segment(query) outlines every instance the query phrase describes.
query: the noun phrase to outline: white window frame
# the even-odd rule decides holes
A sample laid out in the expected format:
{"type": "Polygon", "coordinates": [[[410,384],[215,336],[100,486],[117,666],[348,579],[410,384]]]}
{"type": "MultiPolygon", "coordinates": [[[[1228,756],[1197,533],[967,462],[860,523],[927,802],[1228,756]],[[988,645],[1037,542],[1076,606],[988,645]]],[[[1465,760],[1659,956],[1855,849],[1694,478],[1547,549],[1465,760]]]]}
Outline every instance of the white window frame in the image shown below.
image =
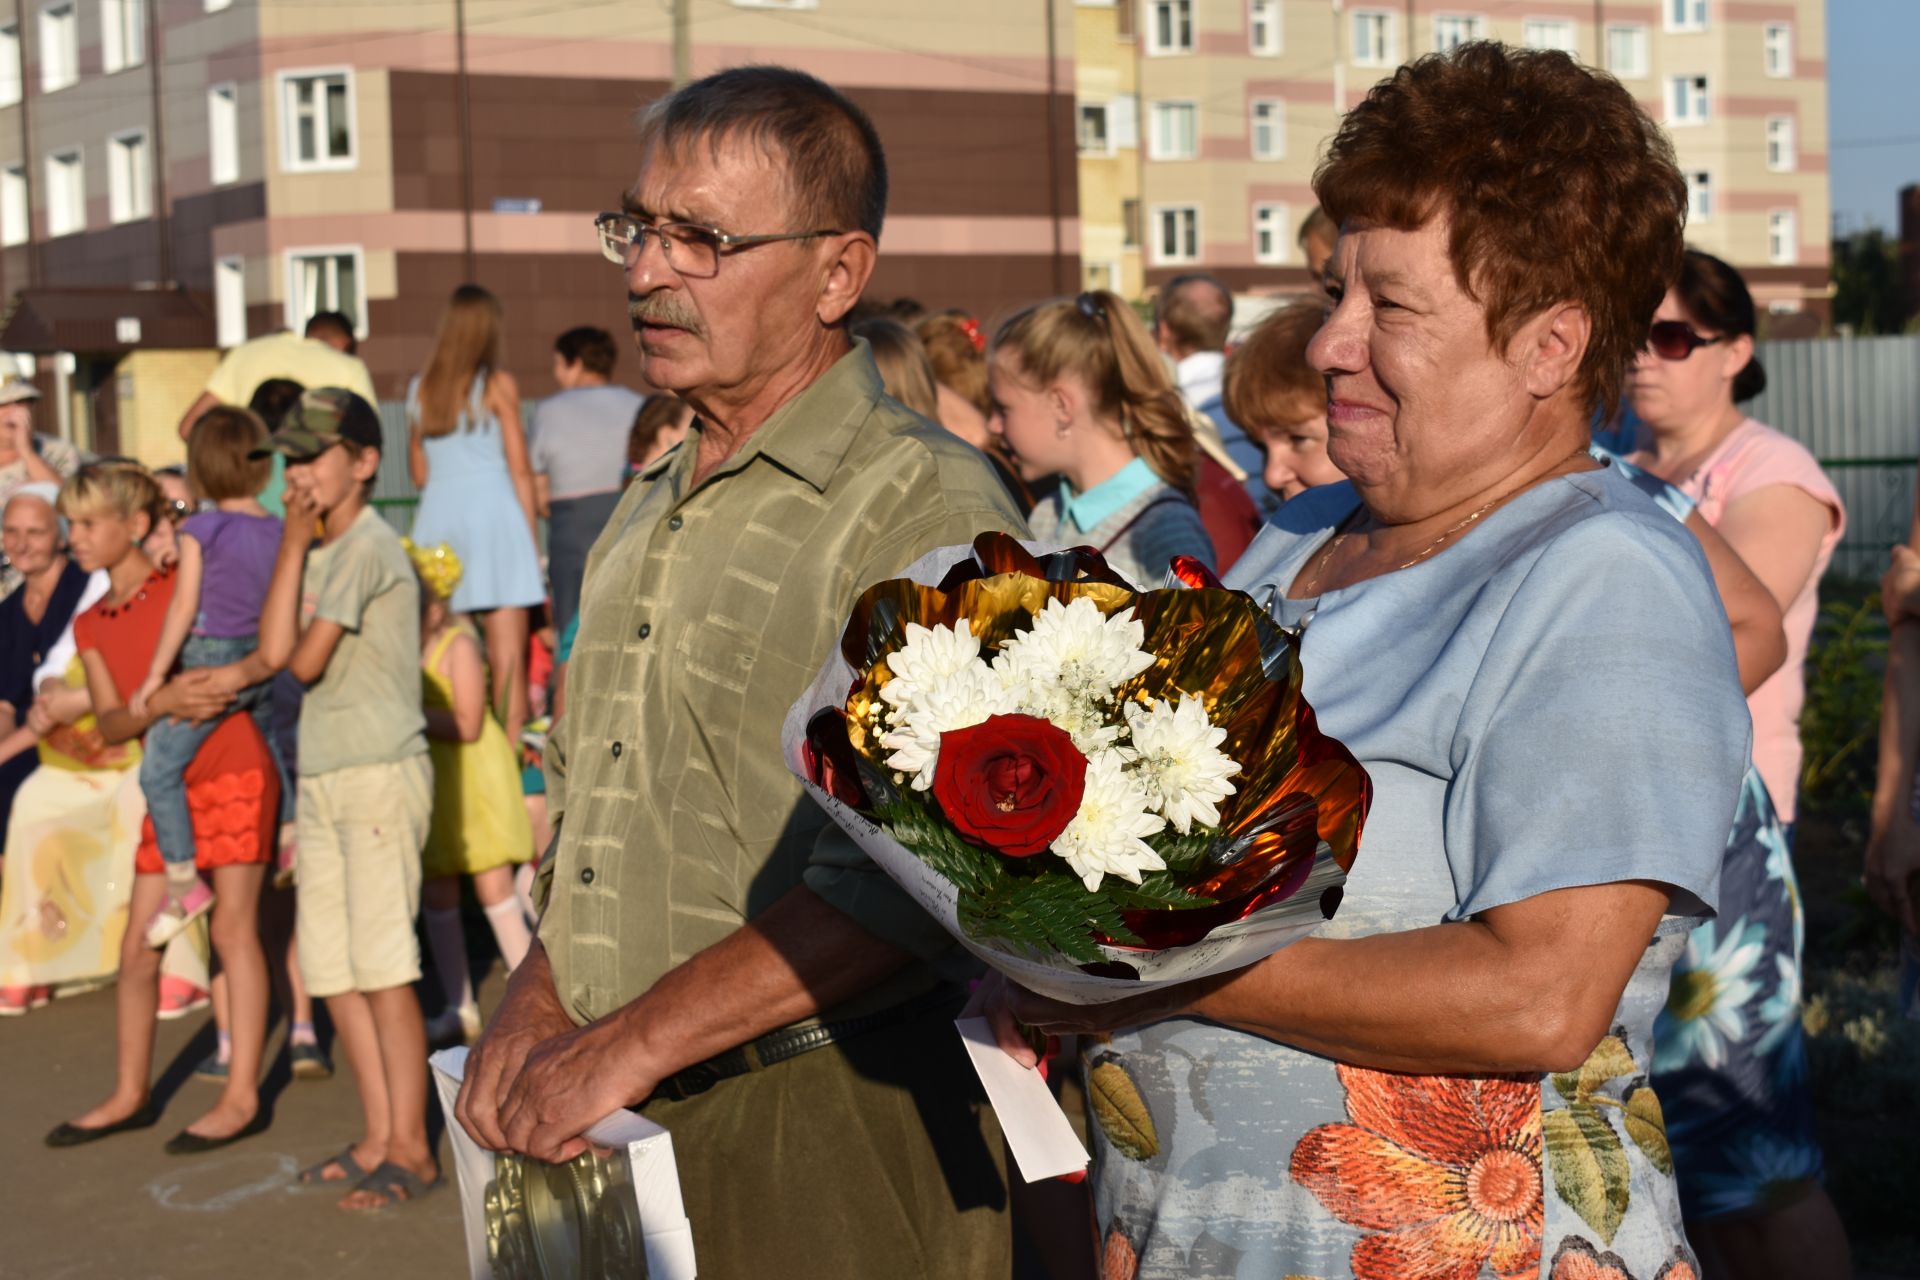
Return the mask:
{"type": "Polygon", "coordinates": [[[146,0],[99,0],[103,72],[111,74],[143,65],[146,60],[146,0]]]}
{"type": "MultiPolygon", "coordinates": [[[[352,170],[358,165],[356,86],[354,68],[347,66],[297,68],[281,71],[276,74],[276,95],[280,121],[281,169],[285,172],[320,172],[352,170]],[[348,153],[344,158],[319,155],[313,160],[301,159],[297,145],[297,120],[291,104],[295,85],[299,81],[331,79],[335,77],[344,78],[348,153]]],[[[316,106],[316,126],[326,123],[324,110],[316,106]]],[[[316,141],[321,143],[326,131],[316,128],[316,141]]],[[[325,94],[319,94],[316,103],[324,101],[325,94]]]]}
{"type": "Polygon", "coordinates": [[[1564,51],[1575,58],[1579,57],[1578,26],[1572,19],[1555,17],[1529,17],[1522,20],[1522,46],[1533,49],[1564,51]],[[1558,39],[1549,39],[1545,34],[1549,31],[1558,39]]]}
{"type": "Polygon", "coordinates": [[[1139,100],[1136,94],[1119,94],[1107,100],[1107,124],[1110,153],[1126,150],[1138,150],[1140,143],[1139,100]]]}
{"type": "Polygon", "coordinates": [[[116,225],[151,218],[153,211],[153,153],[151,139],[146,129],[121,131],[109,137],[107,147],[110,222],[116,225]],[[125,160],[124,149],[137,140],[140,151],[140,166],[145,173],[132,171],[125,160]]]}
{"type": "Polygon", "coordinates": [[[22,101],[24,89],[24,68],[19,22],[15,21],[0,26],[0,107],[15,105],[22,101]]]}
{"type": "Polygon", "coordinates": [[[1608,23],[1605,29],[1604,55],[1608,61],[1607,70],[1619,80],[1644,80],[1650,77],[1650,30],[1645,24],[1629,23],[1608,23]],[[1630,65],[1617,65],[1614,59],[1614,39],[1616,35],[1627,35],[1633,38],[1636,61],[1630,65]]]}
{"type": "Polygon", "coordinates": [[[210,181],[216,186],[229,184],[240,180],[239,86],[233,81],[210,86],[207,91],[210,181]]]}
{"type": "Polygon", "coordinates": [[[1667,79],[1666,123],[1671,128],[1694,127],[1708,124],[1712,118],[1711,105],[1711,79],[1703,74],[1670,75],[1667,79]],[[1697,115],[1692,109],[1697,106],[1697,115]]]}
{"type": "Polygon", "coordinates": [[[1464,43],[1485,38],[1487,29],[1486,20],[1483,15],[1458,13],[1436,13],[1432,20],[1432,39],[1435,52],[1446,53],[1464,43]]]}
{"type": "Polygon", "coordinates": [[[1149,56],[1176,56],[1193,54],[1195,47],[1195,0],[1142,0],[1145,11],[1146,49],[1149,56]],[[1163,8],[1170,16],[1170,42],[1164,44],[1160,41],[1158,15],[1163,8]]]}
{"type": "Polygon", "coordinates": [[[1763,73],[1770,78],[1790,78],[1795,74],[1793,28],[1791,22],[1768,22],[1763,29],[1763,73]]]}
{"type": "Polygon", "coordinates": [[[1797,168],[1797,122],[1792,115],[1773,115],[1766,118],[1766,163],[1770,172],[1794,172],[1797,168]]]}
{"type": "Polygon", "coordinates": [[[1261,201],[1253,203],[1251,215],[1251,239],[1256,263],[1263,265],[1284,265],[1288,263],[1295,248],[1293,219],[1290,206],[1284,202],[1261,201]],[[1261,246],[1261,225],[1265,214],[1271,230],[1271,245],[1263,252],[1261,246]]]}
{"type": "Polygon", "coordinates": [[[1108,157],[1113,155],[1115,150],[1112,128],[1113,124],[1112,113],[1109,102],[1076,102],[1075,125],[1077,153],[1081,156],[1096,157],[1108,157]],[[1082,130],[1083,118],[1094,112],[1098,113],[1100,121],[1100,139],[1097,146],[1089,146],[1082,130]]]}
{"type": "Polygon", "coordinates": [[[1199,129],[1199,109],[1197,101],[1190,99],[1155,100],[1149,104],[1147,136],[1147,158],[1156,161],[1181,161],[1199,159],[1201,148],[1199,129]],[[1163,109],[1171,110],[1177,108],[1184,109],[1191,123],[1192,143],[1191,150],[1184,153],[1169,151],[1161,145],[1159,118],[1163,109]]]}
{"type": "Polygon", "coordinates": [[[1397,13],[1390,9],[1369,8],[1352,10],[1348,29],[1351,46],[1349,52],[1352,65],[1371,67],[1389,67],[1398,63],[1398,44],[1397,13]],[[1363,20],[1377,20],[1382,37],[1380,51],[1376,53],[1370,48],[1363,53],[1359,36],[1363,20]]]}
{"type": "Polygon", "coordinates": [[[1249,147],[1252,158],[1256,160],[1275,160],[1284,158],[1287,153],[1287,113],[1284,99],[1273,97],[1262,97],[1251,100],[1249,107],[1249,147]],[[1263,148],[1260,142],[1262,108],[1270,112],[1266,126],[1270,142],[1263,148]]]}
{"type": "Polygon", "coordinates": [[[231,7],[233,0],[204,0],[204,12],[211,13],[225,11],[231,7]]]}
{"type": "Polygon", "coordinates": [[[1712,170],[1686,170],[1684,174],[1688,194],[1687,225],[1713,222],[1715,215],[1715,185],[1712,170]],[[1696,200],[1696,190],[1705,195],[1704,201],[1696,200]]]}
{"type": "Polygon", "coordinates": [[[1776,265],[1797,265],[1799,258],[1797,210],[1790,208],[1777,208],[1768,210],[1768,261],[1776,265]]]}
{"type": "Polygon", "coordinates": [[[27,171],[24,162],[0,166],[0,247],[12,247],[28,243],[31,237],[31,216],[27,171]]]}
{"type": "Polygon", "coordinates": [[[1247,0],[1249,53],[1254,56],[1269,57],[1278,56],[1284,52],[1283,6],[1280,0],[1247,0]],[[1266,28],[1264,38],[1259,34],[1262,27],[1266,28]]]}
{"type": "Polygon", "coordinates": [[[320,245],[289,248],[283,252],[284,310],[286,327],[295,332],[303,332],[311,313],[301,315],[299,273],[300,263],[305,259],[349,257],[353,258],[355,279],[358,295],[356,307],[322,307],[315,310],[349,310],[355,321],[355,337],[364,340],[368,335],[368,303],[364,248],[359,245],[320,245]]]}
{"type": "Polygon", "coordinates": [[[1200,261],[1203,242],[1200,206],[1192,203],[1153,205],[1149,215],[1150,227],[1149,257],[1153,264],[1159,266],[1189,265],[1200,261]],[[1192,214],[1193,251],[1190,255],[1184,254],[1167,255],[1163,251],[1163,217],[1183,212],[1192,214]]]}
{"type": "Polygon", "coordinates": [[[51,94],[77,83],[79,76],[78,0],[51,0],[39,7],[37,29],[41,92],[51,94]]]}
{"type": "Polygon", "coordinates": [[[1664,30],[1670,33],[1698,33],[1707,30],[1707,0],[1660,0],[1664,30]]]}
{"type": "Polygon", "coordinates": [[[215,263],[215,291],[216,345],[224,351],[247,341],[248,327],[245,259],[237,256],[221,257],[215,263]]]}
{"type": "Polygon", "coordinates": [[[51,239],[84,232],[87,228],[85,161],[83,149],[75,147],[49,153],[44,160],[45,188],[44,196],[47,238],[51,239]],[[71,189],[76,197],[73,209],[63,208],[55,199],[62,189],[62,182],[59,176],[70,172],[74,180],[71,189]]]}

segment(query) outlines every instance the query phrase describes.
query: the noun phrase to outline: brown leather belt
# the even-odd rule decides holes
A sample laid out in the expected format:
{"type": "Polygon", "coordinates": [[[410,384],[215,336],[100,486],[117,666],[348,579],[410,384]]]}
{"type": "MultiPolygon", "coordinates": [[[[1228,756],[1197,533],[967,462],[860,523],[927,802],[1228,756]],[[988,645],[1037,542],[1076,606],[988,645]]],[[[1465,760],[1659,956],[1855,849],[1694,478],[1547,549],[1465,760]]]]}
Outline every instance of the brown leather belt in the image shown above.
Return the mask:
{"type": "Polygon", "coordinates": [[[956,987],[943,985],[922,996],[870,1015],[775,1031],[689,1067],[661,1081],[648,1100],[663,1099],[680,1101],[706,1092],[725,1079],[761,1070],[831,1044],[840,1043],[901,1023],[943,1007],[957,1013],[966,995],[956,987]]]}

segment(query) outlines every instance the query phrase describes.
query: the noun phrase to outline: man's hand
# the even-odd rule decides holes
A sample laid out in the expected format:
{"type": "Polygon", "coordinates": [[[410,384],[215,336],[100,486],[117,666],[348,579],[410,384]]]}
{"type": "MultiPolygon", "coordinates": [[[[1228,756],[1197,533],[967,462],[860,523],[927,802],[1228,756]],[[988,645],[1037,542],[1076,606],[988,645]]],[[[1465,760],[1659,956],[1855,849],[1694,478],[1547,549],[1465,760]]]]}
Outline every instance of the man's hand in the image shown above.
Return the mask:
{"type": "Polygon", "coordinates": [[[1904,544],[1893,548],[1889,565],[1880,582],[1883,612],[1889,624],[1897,624],[1903,617],[1914,616],[1911,603],[1920,591],[1920,554],[1904,544]]]}
{"type": "Polygon", "coordinates": [[[652,1093],[660,1074],[645,1061],[617,1015],[544,1041],[530,1052],[499,1108],[507,1148],[546,1162],[564,1162],[586,1149],[585,1130],[621,1107],[639,1103],[652,1093]]]}
{"type": "Polygon", "coordinates": [[[305,483],[296,484],[289,481],[283,492],[283,545],[292,545],[304,549],[312,544],[317,535],[321,512],[315,501],[310,486],[305,483]]]}
{"type": "Polygon", "coordinates": [[[1907,936],[1920,938],[1920,912],[1916,911],[1915,899],[1916,877],[1920,875],[1920,828],[1908,813],[1898,813],[1889,823],[1877,824],[1868,841],[1865,862],[1865,883],[1872,900],[1895,919],[1907,936]]]}
{"type": "Polygon", "coordinates": [[[148,709],[154,718],[171,717],[196,723],[213,719],[223,714],[232,703],[231,694],[220,687],[214,678],[214,670],[202,668],[186,672],[163,685],[148,701],[148,709]]]}
{"type": "Polygon", "coordinates": [[[530,1053],[541,1044],[575,1030],[553,987],[551,971],[543,949],[537,942],[510,980],[502,1003],[469,1054],[455,1109],[455,1118],[475,1141],[490,1151],[511,1150],[501,1121],[502,1101],[508,1087],[514,1083],[530,1053]]]}

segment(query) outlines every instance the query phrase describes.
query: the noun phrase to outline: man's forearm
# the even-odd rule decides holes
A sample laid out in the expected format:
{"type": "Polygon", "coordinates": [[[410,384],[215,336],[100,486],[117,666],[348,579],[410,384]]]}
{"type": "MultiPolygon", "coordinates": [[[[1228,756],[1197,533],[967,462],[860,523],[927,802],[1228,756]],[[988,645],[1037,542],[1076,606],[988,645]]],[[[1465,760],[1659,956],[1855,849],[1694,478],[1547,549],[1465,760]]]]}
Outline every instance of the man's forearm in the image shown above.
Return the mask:
{"type": "Polygon", "coordinates": [[[879,939],[807,888],[796,887],[755,920],[666,974],[648,992],[610,1016],[632,1039],[653,1082],[784,1026],[815,1015],[866,990],[911,962],[911,954],[879,939]]]}
{"type": "Polygon", "coordinates": [[[1920,755],[1920,620],[1906,619],[1892,627],[1884,683],[1876,786],[1872,809],[1872,825],[1881,831],[1902,821],[1907,814],[1916,766],[1916,755],[1920,755]]]}

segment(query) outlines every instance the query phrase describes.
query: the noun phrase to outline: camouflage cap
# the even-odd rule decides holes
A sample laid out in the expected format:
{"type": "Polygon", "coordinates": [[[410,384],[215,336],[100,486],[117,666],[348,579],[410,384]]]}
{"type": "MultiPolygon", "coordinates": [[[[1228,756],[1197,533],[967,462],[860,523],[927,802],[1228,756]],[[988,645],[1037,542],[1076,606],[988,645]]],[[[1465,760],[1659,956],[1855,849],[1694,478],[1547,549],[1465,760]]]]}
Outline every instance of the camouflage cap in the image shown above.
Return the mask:
{"type": "Polygon", "coordinates": [[[251,457],[263,457],[277,452],[294,461],[311,459],[336,443],[349,442],[364,447],[383,449],[383,432],[378,414],[368,402],[353,392],[342,388],[326,387],[306,391],[287,414],[267,445],[253,451],[251,457]]]}

